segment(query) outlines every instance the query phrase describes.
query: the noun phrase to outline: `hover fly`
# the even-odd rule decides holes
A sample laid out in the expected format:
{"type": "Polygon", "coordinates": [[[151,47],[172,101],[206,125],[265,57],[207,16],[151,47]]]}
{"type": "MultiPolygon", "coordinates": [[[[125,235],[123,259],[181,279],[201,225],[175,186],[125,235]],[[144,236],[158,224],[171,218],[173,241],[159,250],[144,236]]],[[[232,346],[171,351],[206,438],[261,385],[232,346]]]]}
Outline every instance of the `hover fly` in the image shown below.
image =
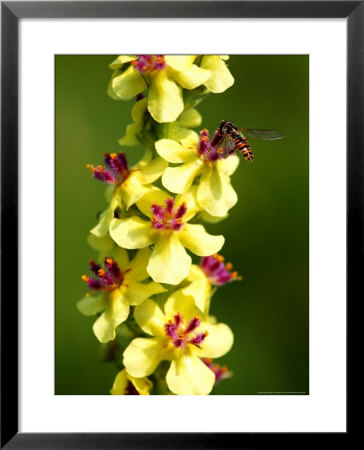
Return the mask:
{"type": "Polygon", "coordinates": [[[265,140],[275,140],[283,138],[285,134],[279,131],[260,129],[239,129],[232,121],[222,121],[218,129],[218,139],[221,138],[217,144],[220,153],[225,157],[236,151],[240,151],[247,161],[252,162],[253,160],[253,154],[249,144],[244,135],[265,140]]]}

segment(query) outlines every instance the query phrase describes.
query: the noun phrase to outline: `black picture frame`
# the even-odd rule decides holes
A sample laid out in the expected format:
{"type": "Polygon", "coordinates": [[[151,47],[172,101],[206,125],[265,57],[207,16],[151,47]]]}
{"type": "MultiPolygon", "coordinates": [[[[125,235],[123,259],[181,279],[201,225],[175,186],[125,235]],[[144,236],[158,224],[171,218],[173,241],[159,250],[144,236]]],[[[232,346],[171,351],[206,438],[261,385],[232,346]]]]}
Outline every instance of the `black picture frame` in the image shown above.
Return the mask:
{"type": "Polygon", "coordinates": [[[209,1],[184,2],[180,1],[152,1],[34,2],[1,2],[1,86],[2,90],[1,105],[1,330],[1,448],[18,449],[66,449],[70,448],[85,449],[188,448],[192,449],[211,448],[253,448],[278,446],[296,448],[296,443],[307,445],[312,438],[318,446],[330,436],[343,445],[347,445],[350,427],[345,433],[166,433],[18,433],[18,350],[17,326],[14,322],[18,316],[18,274],[15,269],[18,265],[18,25],[20,18],[191,18],[347,18],[347,24],[347,190],[347,305],[350,299],[357,300],[357,293],[363,291],[359,286],[364,272],[363,255],[363,208],[364,88],[364,1],[209,1]]]}

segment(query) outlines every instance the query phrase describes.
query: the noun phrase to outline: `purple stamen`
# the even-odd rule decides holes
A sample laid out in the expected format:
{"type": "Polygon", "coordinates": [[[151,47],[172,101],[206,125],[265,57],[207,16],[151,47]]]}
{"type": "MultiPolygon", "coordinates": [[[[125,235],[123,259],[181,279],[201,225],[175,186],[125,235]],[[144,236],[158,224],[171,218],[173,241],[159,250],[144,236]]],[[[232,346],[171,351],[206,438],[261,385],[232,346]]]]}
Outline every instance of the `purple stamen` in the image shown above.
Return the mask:
{"type": "Polygon", "coordinates": [[[138,59],[130,62],[135,68],[137,70],[141,73],[151,72],[163,70],[166,66],[166,61],[165,63],[164,55],[138,55],[138,59]]]}
{"type": "Polygon", "coordinates": [[[90,269],[96,276],[96,278],[90,277],[83,275],[82,278],[87,284],[91,290],[112,290],[119,287],[123,283],[124,277],[116,261],[111,258],[106,257],[104,262],[105,266],[104,270],[101,265],[97,264],[92,260],[90,260],[90,269]]]}
{"type": "Polygon", "coordinates": [[[206,331],[204,333],[200,333],[198,334],[193,338],[188,341],[190,343],[194,345],[199,348],[200,348],[200,345],[204,340],[208,334],[206,331]]]}
{"type": "Polygon", "coordinates": [[[173,343],[176,348],[180,348],[184,346],[185,343],[183,337],[177,337],[177,338],[173,340],[173,343]]]}
{"type": "Polygon", "coordinates": [[[89,266],[90,270],[96,274],[97,275],[99,270],[101,269],[101,265],[95,263],[95,261],[91,259],[89,262],[89,266]]]}
{"type": "Polygon", "coordinates": [[[94,178],[105,183],[110,184],[114,184],[116,181],[114,174],[109,171],[102,168],[95,168],[97,169],[92,169],[94,178]]]}
{"type": "Polygon", "coordinates": [[[96,167],[91,164],[86,166],[93,172],[93,177],[105,183],[112,184],[120,184],[128,177],[130,172],[128,168],[128,164],[127,159],[124,153],[120,152],[118,154],[112,153],[114,154],[106,153],[105,156],[104,162],[108,169],[100,165],[96,167]]]}
{"type": "Polygon", "coordinates": [[[165,209],[168,214],[172,214],[174,203],[174,199],[172,197],[168,197],[165,201],[166,206],[165,209]]]}
{"type": "Polygon", "coordinates": [[[121,275],[121,273],[120,269],[118,265],[112,258],[107,258],[106,256],[105,261],[105,267],[109,272],[112,276],[114,280],[120,279],[121,275]]]}
{"type": "Polygon", "coordinates": [[[173,321],[169,321],[169,322],[165,324],[165,330],[166,334],[174,340],[177,339],[177,335],[176,332],[178,328],[178,326],[177,324],[172,322],[173,321]]]}
{"type": "Polygon", "coordinates": [[[183,218],[187,211],[187,206],[185,202],[183,202],[179,207],[175,216],[176,220],[177,219],[183,218]]]}
{"type": "Polygon", "coordinates": [[[173,320],[169,320],[164,326],[166,335],[169,339],[173,346],[177,348],[183,348],[187,344],[192,344],[200,348],[200,345],[204,340],[208,334],[207,331],[199,333],[192,337],[190,335],[200,324],[200,318],[196,316],[190,320],[184,329],[183,323],[183,319],[180,313],[177,313],[173,318],[173,320]]]}
{"type": "Polygon", "coordinates": [[[215,376],[215,383],[217,383],[221,380],[230,376],[232,375],[228,372],[228,367],[226,366],[222,366],[219,364],[215,363],[214,364],[212,359],[208,358],[202,358],[202,360],[207,367],[208,367],[214,372],[215,376]]]}
{"type": "Polygon", "coordinates": [[[88,287],[92,290],[97,290],[102,288],[103,286],[103,284],[99,280],[89,277],[87,281],[87,283],[88,287]]]}
{"type": "Polygon", "coordinates": [[[180,313],[176,313],[178,314],[174,315],[174,321],[177,326],[178,327],[183,321],[183,319],[180,313]]]}
{"type": "Polygon", "coordinates": [[[174,207],[175,203],[173,198],[169,196],[169,198],[165,200],[165,206],[163,206],[153,203],[151,207],[151,211],[153,215],[151,221],[153,228],[159,230],[169,230],[178,231],[182,228],[183,224],[182,218],[186,214],[187,210],[187,206],[185,202],[180,205],[176,210],[174,207]]]}
{"type": "Polygon", "coordinates": [[[187,326],[185,333],[188,333],[194,330],[199,326],[200,322],[200,318],[198,317],[193,317],[195,318],[191,319],[187,326]]]}
{"type": "Polygon", "coordinates": [[[100,269],[98,273],[98,275],[104,283],[105,286],[110,286],[114,285],[115,280],[112,274],[108,272],[106,272],[102,269],[100,269]]]}
{"type": "Polygon", "coordinates": [[[232,269],[232,264],[228,263],[224,264],[224,259],[221,255],[215,254],[215,255],[204,257],[201,260],[200,266],[203,271],[209,280],[213,285],[221,286],[229,282],[236,280],[241,279],[235,271],[233,272],[229,271],[232,269]]]}
{"type": "Polygon", "coordinates": [[[211,144],[209,138],[209,133],[207,129],[203,129],[200,133],[200,138],[199,142],[198,151],[199,155],[202,155],[208,153],[209,149],[211,146],[211,144]]]}
{"type": "Polygon", "coordinates": [[[224,136],[220,131],[218,128],[215,132],[214,136],[211,142],[211,146],[213,147],[217,147],[221,142],[224,136]]]}
{"type": "Polygon", "coordinates": [[[155,203],[153,203],[151,207],[151,211],[154,216],[159,220],[163,220],[164,214],[164,210],[163,206],[159,205],[155,203]]]}

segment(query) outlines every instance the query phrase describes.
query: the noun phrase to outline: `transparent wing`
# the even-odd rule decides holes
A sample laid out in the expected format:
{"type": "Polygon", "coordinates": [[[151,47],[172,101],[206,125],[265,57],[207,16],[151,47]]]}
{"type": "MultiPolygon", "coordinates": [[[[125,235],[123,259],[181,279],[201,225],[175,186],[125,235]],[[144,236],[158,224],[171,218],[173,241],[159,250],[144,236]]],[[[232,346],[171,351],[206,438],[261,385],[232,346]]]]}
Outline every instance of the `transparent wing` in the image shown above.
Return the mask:
{"type": "Polygon", "coordinates": [[[281,139],[285,137],[285,134],[282,132],[274,130],[256,129],[242,129],[241,131],[245,134],[250,137],[257,138],[265,140],[274,140],[281,139]]]}
{"type": "Polygon", "coordinates": [[[224,153],[229,154],[234,151],[235,147],[235,142],[234,140],[231,136],[227,135],[226,134],[219,145],[224,151],[224,153]]]}

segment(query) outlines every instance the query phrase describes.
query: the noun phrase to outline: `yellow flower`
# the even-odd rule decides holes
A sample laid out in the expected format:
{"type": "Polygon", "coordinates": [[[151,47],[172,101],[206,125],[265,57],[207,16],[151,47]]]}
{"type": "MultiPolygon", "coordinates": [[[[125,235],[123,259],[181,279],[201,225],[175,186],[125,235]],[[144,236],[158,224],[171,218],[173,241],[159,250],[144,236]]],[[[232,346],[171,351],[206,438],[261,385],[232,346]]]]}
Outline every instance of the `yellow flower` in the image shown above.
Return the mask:
{"type": "Polygon", "coordinates": [[[150,395],[150,391],[153,387],[153,383],[147,378],[137,378],[133,377],[124,369],[117,374],[111,390],[111,395],[150,395]]]}
{"type": "MultiPolygon", "coordinates": [[[[133,121],[134,122],[126,126],[126,134],[118,141],[121,146],[136,146],[145,141],[145,134],[148,130],[148,125],[146,121],[149,115],[147,108],[148,104],[148,98],[143,98],[137,101],[133,107],[131,113],[133,121]]],[[[200,126],[202,121],[202,117],[196,109],[192,108],[188,108],[183,111],[177,120],[178,125],[180,129],[180,136],[183,137],[188,132],[188,128],[192,128],[200,126]]]]}
{"type": "Polygon", "coordinates": [[[166,161],[159,157],[152,160],[152,152],[147,150],[144,156],[136,165],[129,169],[125,154],[121,152],[117,154],[105,154],[105,166],[98,166],[88,165],[96,179],[111,185],[111,191],[107,191],[109,206],[101,213],[98,224],[89,232],[98,237],[103,237],[108,233],[110,223],[114,216],[115,211],[119,206],[127,210],[149,190],[150,184],[159,178],[167,167],[166,161]]]}
{"type": "Polygon", "coordinates": [[[148,88],[148,109],[153,118],[159,123],[175,121],[182,112],[184,107],[182,88],[191,90],[203,84],[212,76],[211,72],[194,64],[197,55],[143,55],[133,56],[121,55],[108,66],[114,71],[108,88],[109,95],[114,99],[125,100],[131,99],[148,88]]]}
{"type": "Polygon", "coordinates": [[[118,248],[114,252],[113,258],[107,256],[104,263],[105,268],[90,259],[90,270],[94,273],[94,277],[83,275],[82,279],[85,281],[91,290],[91,292],[78,302],[77,306],[81,313],[90,316],[103,312],[93,325],[93,331],[100,342],[105,343],[115,338],[115,331],[116,327],[126,320],[129,315],[130,305],[139,305],[148,297],[166,290],[161,285],[155,282],[143,283],[142,281],[149,277],[145,269],[151,253],[149,249],[139,250],[133,260],[129,261],[127,250],[118,248]]]}
{"type": "Polygon", "coordinates": [[[201,176],[197,191],[197,199],[200,206],[209,214],[216,217],[223,217],[227,215],[228,210],[236,204],[237,200],[237,195],[230,182],[230,177],[235,171],[239,163],[239,159],[237,155],[233,154],[227,157],[223,156],[219,149],[212,146],[210,141],[208,131],[205,129],[200,132],[200,139],[196,133],[191,132],[181,140],[181,143],[168,139],[160,139],[154,144],[159,155],[163,157],[166,161],[180,165],[173,167],[168,167],[165,171],[162,177],[162,183],[169,190],[174,193],[183,193],[190,188],[196,177],[201,176]]]}
{"type": "Polygon", "coordinates": [[[218,358],[229,351],[233,343],[233,335],[229,327],[224,324],[214,324],[200,319],[192,297],[186,296],[180,290],[173,293],[168,299],[164,307],[164,313],[152,300],[148,299],[141,305],[135,308],[134,318],[143,331],[153,337],[134,339],[125,350],[123,362],[128,373],[135,377],[144,377],[152,374],[162,360],[172,361],[166,376],[168,388],[174,393],[180,395],[204,395],[209,394],[213,387],[215,380],[215,375],[204,363],[200,358],[218,358]]]}
{"type": "Polygon", "coordinates": [[[191,266],[191,257],[187,254],[185,247],[198,256],[205,256],[215,253],[221,249],[224,243],[223,235],[215,236],[209,235],[201,224],[191,224],[187,223],[199,210],[196,200],[196,186],[183,195],[178,196],[174,199],[165,192],[155,187],[151,187],[148,193],[141,198],[137,203],[138,208],[151,220],[147,221],[137,216],[122,219],[114,218],[110,225],[110,235],[119,246],[129,249],[143,248],[154,245],[152,253],[147,266],[147,271],[154,281],[172,284],[178,284],[189,274],[191,266]]]}

